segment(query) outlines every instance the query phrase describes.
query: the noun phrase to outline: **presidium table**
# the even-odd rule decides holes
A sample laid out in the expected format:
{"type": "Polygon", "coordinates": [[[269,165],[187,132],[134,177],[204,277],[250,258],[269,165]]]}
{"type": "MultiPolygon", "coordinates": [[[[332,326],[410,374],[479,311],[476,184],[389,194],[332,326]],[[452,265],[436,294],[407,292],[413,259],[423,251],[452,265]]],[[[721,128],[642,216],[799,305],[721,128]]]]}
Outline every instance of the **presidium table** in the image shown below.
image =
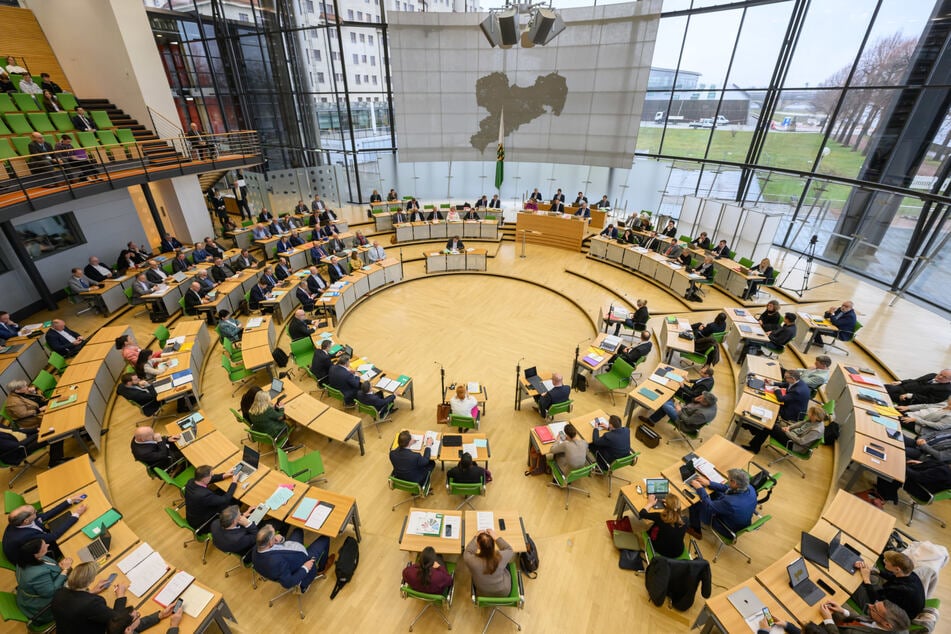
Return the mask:
{"type": "Polygon", "coordinates": [[[548,212],[536,213],[529,211],[522,211],[517,214],[516,231],[516,240],[520,242],[524,238],[526,242],[570,249],[580,252],[589,224],[587,220],[561,214],[551,216],[548,212]]]}

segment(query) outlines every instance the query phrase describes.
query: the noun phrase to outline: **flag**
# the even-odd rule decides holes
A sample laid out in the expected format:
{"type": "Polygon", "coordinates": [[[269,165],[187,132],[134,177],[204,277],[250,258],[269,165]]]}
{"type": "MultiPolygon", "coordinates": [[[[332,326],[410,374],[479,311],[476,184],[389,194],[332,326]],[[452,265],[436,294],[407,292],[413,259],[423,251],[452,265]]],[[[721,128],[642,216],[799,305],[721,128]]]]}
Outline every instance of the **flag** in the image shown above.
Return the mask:
{"type": "Polygon", "coordinates": [[[499,136],[498,143],[496,168],[495,181],[496,190],[500,188],[504,178],[504,163],[505,155],[503,139],[504,139],[504,109],[500,114],[499,136]]]}

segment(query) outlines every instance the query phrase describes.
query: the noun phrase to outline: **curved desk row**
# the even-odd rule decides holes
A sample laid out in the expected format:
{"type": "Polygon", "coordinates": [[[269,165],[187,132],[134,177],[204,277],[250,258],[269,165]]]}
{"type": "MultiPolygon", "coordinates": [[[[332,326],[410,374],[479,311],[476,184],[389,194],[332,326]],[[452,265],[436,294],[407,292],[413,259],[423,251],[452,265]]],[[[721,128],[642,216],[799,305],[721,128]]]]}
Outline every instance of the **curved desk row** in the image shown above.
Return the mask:
{"type": "Polygon", "coordinates": [[[463,239],[487,240],[496,241],[500,240],[500,233],[501,217],[497,220],[487,220],[417,222],[395,224],[397,244],[417,241],[446,240],[456,237],[463,239]]]}
{"type": "Polygon", "coordinates": [[[666,288],[679,297],[684,297],[692,282],[705,279],[702,275],[687,273],[684,267],[671,261],[659,253],[641,247],[628,245],[600,236],[593,236],[590,241],[589,256],[615,263],[632,270],[666,288]]]}

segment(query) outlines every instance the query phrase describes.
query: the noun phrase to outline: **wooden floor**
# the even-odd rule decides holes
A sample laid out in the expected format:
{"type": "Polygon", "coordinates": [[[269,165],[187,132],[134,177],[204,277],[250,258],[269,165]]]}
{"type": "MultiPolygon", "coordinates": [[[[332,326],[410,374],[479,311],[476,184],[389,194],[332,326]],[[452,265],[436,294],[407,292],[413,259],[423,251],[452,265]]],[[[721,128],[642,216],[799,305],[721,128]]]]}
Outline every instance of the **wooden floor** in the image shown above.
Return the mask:
{"type": "MultiPolygon", "coordinates": [[[[477,501],[479,509],[517,509],[540,550],[541,564],[538,579],[525,581],[526,609],[512,614],[528,632],[590,631],[687,632],[702,604],[701,599],[685,614],[648,603],[642,577],[617,568],[617,555],[603,522],[611,517],[616,499],[607,497],[607,483],[597,478],[585,483],[591,497],[572,495],[569,510],[564,509],[564,493],[546,486],[544,477],[524,478],[528,431],[539,419],[531,407],[513,411],[516,364],[568,373],[576,346],[594,336],[598,307],[608,300],[621,303],[647,297],[656,329],[663,314],[688,314],[684,304],[646,281],[577,253],[531,245],[524,260],[513,243],[503,242],[489,261],[487,273],[427,277],[417,257],[424,247],[404,247],[406,282],[376,293],[350,312],[339,328],[341,339],[382,367],[414,377],[416,409],[401,401],[393,424],[383,425],[383,438],[368,430],[366,456],[361,457],[354,443],[342,446],[303,432],[296,439],[323,453],[331,489],[357,497],[362,524],[361,563],[353,580],[331,604],[328,596],[334,580],[317,582],[306,596],[307,621],[300,622],[290,596],[268,609],[266,600],[278,592],[273,583],[252,590],[245,574],[224,579],[225,556],[213,551],[204,567],[197,547],[181,548],[186,534],[173,526],[161,509],[175,497],[167,491],[157,500],[155,487],[129,453],[129,440],[138,415],[126,402],[115,403],[104,451],[96,460],[125,519],[174,565],[183,567],[223,593],[244,631],[314,631],[392,632],[406,627],[422,606],[398,596],[399,574],[408,557],[396,547],[406,507],[389,509],[403,495],[387,489],[389,445],[400,428],[436,429],[434,410],[439,398],[439,364],[446,368],[446,380],[480,381],[488,387],[489,403],[482,430],[489,433],[493,479],[486,497],[477,501]]],[[[866,327],[860,337],[882,363],[902,377],[950,366],[948,322],[906,301],[887,308],[889,295],[844,275],[800,306],[812,310],[851,297],[866,327]]],[[[749,577],[799,540],[799,532],[815,523],[831,486],[832,450],[824,447],[805,466],[807,479],[785,473],[766,509],[775,519],[743,544],[754,558],[750,566],[734,552],[725,552],[713,567],[715,594],[749,577]]],[[[238,403],[212,349],[202,378],[206,414],[236,443],[243,439],[227,408],[238,403]]],[[[469,601],[469,573],[459,569],[451,618],[456,632],[480,631],[484,617],[469,601]]],[[[735,391],[735,367],[726,361],[717,366],[715,392],[721,397],[720,415],[702,434],[725,433],[735,391]]],[[[635,442],[642,457],[625,475],[630,479],[653,475],[685,453],[680,443],[649,450],[635,442]]],[[[596,385],[574,395],[576,415],[600,408],[612,414],[623,411],[596,385]]],[[[947,543],[947,532],[925,517],[906,530],[918,538],[947,543]]],[[[453,508],[458,502],[445,494],[443,473],[434,474],[434,495],[423,502],[427,508],[453,508]]],[[[151,342],[152,324],[127,312],[114,323],[130,323],[143,347],[151,342]]],[[[79,332],[89,333],[103,321],[87,315],[69,319],[75,308],[65,303],[59,312],[79,332]]],[[[707,319],[730,300],[714,291],[689,319],[707,319]]],[[[437,615],[428,614],[415,627],[419,633],[445,630],[437,615]]],[[[852,345],[850,361],[879,367],[871,356],[852,345]]],[[[951,602],[951,580],[945,574],[936,596],[951,602]]],[[[496,618],[490,632],[514,632],[514,625],[496,618]]],[[[15,484],[18,492],[32,487],[34,478],[28,474],[15,484]]],[[[0,589],[13,589],[13,574],[2,573],[0,589]]],[[[886,510],[906,521],[908,509],[889,506],[886,510]]],[[[710,537],[700,547],[709,559],[715,547],[710,537]]],[[[936,511],[951,522],[951,504],[936,511]]],[[[800,363],[787,352],[786,365],[800,363]]],[[[658,362],[656,348],[646,365],[658,362]]],[[[657,426],[663,437],[670,437],[663,424],[657,426]]]]}

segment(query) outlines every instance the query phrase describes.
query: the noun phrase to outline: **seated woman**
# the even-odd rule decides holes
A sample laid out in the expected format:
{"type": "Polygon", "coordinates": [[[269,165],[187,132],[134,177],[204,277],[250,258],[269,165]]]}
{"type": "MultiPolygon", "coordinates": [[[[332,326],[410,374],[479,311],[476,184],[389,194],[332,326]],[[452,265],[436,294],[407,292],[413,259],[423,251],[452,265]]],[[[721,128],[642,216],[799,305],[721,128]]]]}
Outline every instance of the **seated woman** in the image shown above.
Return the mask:
{"type": "Polygon", "coordinates": [[[614,335],[619,336],[622,323],[626,328],[631,328],[637,332],[641,332],[645,330],[650,316],[647,306],[647,299],[638,299],[635,304],[637,308],[634,313],[622,322],[618,321],[615,325],[614,335]]]}
{"type": "Polygon", "coordinates": [[[162,364],[157,362],[157,359],[153,359],[151,351],[147,350],[140,350],[138,357],[134,366],[135,372],[138,377],[149,381],[153,381],[167,368],[162,364]]]}
{"type": "Polygon", "coordinates": [[[218,327],[222,337],[224,337],[234,343],[240,342],[243,334],[243,327],[239,321],[233,318],[228,310],[221,310],[218,314],[218,327]]]}
{"type": "Polygon", "coordinates": [[[712,335],[726,331],[727,313],[721,312],[715,317],[714,321],[704,325],[698,322],[691,325],[695,336],[694,343],[694,351],[699,354],[703,354],[713,346],[713,355],[706,361],[715,366],[719,361],[719,348],[716,340],[712,335]]]}
{"type": "Polygon", "coordinates": [[[621,242],[632,245],[636,246],[640,244],[640,242],[633,229],[627,227],[618,239],[620,243],[621,242]]]}
{"type": "Polygon", "coordinates": [[[487,471],[481,467],[474,463],[472,456],[468,452],[464,452],[461,457],[457,466],[449,470],[447,474],[447,481],[450,479],[457,483],[466,484],[475,484],[487,481],[487,471]]]}
{"type": "Polygon", "coordinates": [[[903,427],[914,429],[915,433],[920,434],[944,430],[951,428],[951,396],[944,402],[899,406],[895,408],[903,414],[898,418],[903,427]]]}
{"type": "Polygon", "coordinates": [[[655,553],[668,558],[677,558],[684,552],[684,539],[687,528],[682,516],[681,504],[679,498],[673,495],[666,495],[663,508],[660,512],[651,510],[657,501],[655,495],[647,495],[647,505],[639,511],[639,517],[643,520],[650,520],[654,524],[647,530],[647,534],[655,553]]]}
{"type": "Polygon", "coordinates": [[[742,299],[746,300],[752,298],[757,292],[760,285],[771,280],[774,273],[774,271],[768,258],[763,258],[758,265],[750,269],[750,274],[760,274],[765,279],[758,281],[750,282],[748,289],[743,294],[742,299]]]}
{"type": "MultiPolygon", "coordinates": [[[[122,356],[128,365],[134,367],[138,359],[141,349],[132,335],[121,335],[115,339],[115,348],[121,351],[122,356]]],[[[153,352],[149,351],[150,356],[161,357],[161,351],[157,351],[153,352]]]]}
{"type": "Polygon", "coordinates": [[[48,609],[56,591],[65,585],[73,560],[65,557],[58,563],[48,555],[49,545],[45,540],[37,538],[26,542],[20,547],[20,557],[16,563],[17,567],[15,572],[17,581],[16,602],[21,611],[30,619],[36,618],[39,623],[47,623],[53,621],[53,615],[48,609]]]}
{"type": "Polygon", "coordinates": [[[286,422],[284,414],[279,401],[277,407],[271,404],[268,392],[261,390],[255,394],[253,402],[248,409],[248,415],[247,420],[252,430],[256,432],[265,433],[273,439],[277,439],[287,431],[289,427],[286,422]]]}
{"type": "Polygon", "coordinates": [[[262,391],[260,387],[252,384],[241,397],[239,408],[243,418],[248,422],[250,415],[250,409],[255,400],[257,393],[262,391]]]}
{"type": "Polygon", "coordinates": [[[811,405],[808,410],[806,420],[795,424],[781,426],[774,426],[771,430],[747,424],[743,426],[752,431],[752,437],[750,441],[744,448],[754,453],[758,453],[766,439],[770,436],[797,453],[805,453],[812,444],[824,436],[825,424],[830,420],[823,408],[817,405],[811,405]]]}
{"type": "Polygon", "coordinates": [[[41,424],[43,415],[46,410],[48,401],[33,385],[22,379],[14,379],[7,384],[7,397],[4,405],[8,417],[16,423],[16,427],[21,431],[36,430],[41,424]]]}
{"type": "Polygon", "coordinates": [[[420,554],[415,563],[408,564],[403,570],[402,575],[403,581],[412,589],[418,592],[438,595],[443,593],[453,582],[453,578],[446,570],[443,557],[430,546],[426,546],[420,554]]]}
{"type": "Polygon", "coordinates": [[[350,267],[350,271],[359,271],[365,265],[359,254],[355,249],[350,254],[348,262],[350,267]]]}
{"type": "Polygon", "coordinates": [[[775,300],[770,300],[767,304],[764,312],[759,315],[758,321],[763,330],[768,333],[778,328],[782,321],[782,315],[779,310],[779,302],[775,300]]]}
{"type": "Polygon", "coordinates": [[[488,529],[475,535],[466,547],[464,554],[464,560],[470,572],[477,594],[481,596],[503,597],[508,595],[511,591],[511,577],[507,567],[509,562],[514,558],[514,552],[511,547],[502,537],[495,537],[494,530],[488,529]]]}
{"type": "Polygon", "coordinates": [[[100,567],[94,561],[77,565],[69,574],[65,586],[56,591],[51,606],[53,616],[57,624],[57,629],[62,632],[105,632],[108,623],[113,617],[122,613],[125,607],[127,586],[123,584],[116,585],[114,606],[108,607],[105,599],[101,594],[108,586],[106,580],[93,584],[100,567]]]}
{"type": "Polygon", "coordinates": [[[456,393],[454,397],[450,398],[449,405],[450,403],[451,413],[460,416],[471,417],[478,420],[480,415],[478,407],[477,400],[472,396],[468,394],[467,387],[463,382],[456,385],[456,393]]]}
{"type": "Polygon", "coordinates": [[[525,202],[524,207],[525,210],[536,211],[538,210],[538,206],[537,202],[534,198],[530,198],[529,200],[525,202]]]}

